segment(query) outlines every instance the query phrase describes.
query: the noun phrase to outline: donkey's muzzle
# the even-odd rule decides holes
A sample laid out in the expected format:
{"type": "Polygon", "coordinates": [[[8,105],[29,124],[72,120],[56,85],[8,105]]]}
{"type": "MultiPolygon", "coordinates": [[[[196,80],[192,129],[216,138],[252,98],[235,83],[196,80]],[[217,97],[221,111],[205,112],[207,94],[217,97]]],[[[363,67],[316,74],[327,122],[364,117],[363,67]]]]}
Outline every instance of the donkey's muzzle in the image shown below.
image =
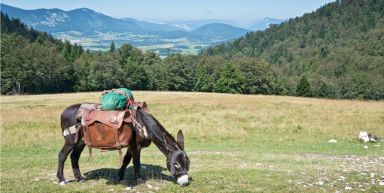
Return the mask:
{"type": "Polygon", "coordinates": [[[189,182],[188,175],[183,175],[177,178],[178,185],[179,184],[181,186],[185,186],[189,185],[189,182]]]}

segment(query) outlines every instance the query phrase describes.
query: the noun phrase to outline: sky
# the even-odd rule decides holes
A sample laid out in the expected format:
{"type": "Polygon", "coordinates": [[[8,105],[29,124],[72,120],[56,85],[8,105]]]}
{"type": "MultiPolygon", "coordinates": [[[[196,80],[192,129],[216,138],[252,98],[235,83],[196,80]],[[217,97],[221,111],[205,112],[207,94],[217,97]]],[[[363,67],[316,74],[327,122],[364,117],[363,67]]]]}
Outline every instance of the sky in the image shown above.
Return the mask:
{"type": "Polygon", "coordinates": [[[195,20],[211,19],[230,20],[242,24],[248,23],[261,18],[268,17],[285,19],[303,15],[305,13],[312,12],[323,5],[336,0],[1,0],[2,3],[24,9],[53,8],[57,8],[65,10],[70,10],[78,8],[89,8],[107,15],[117,18],[122,18],[127,17],[151,21],[195,20]]]}

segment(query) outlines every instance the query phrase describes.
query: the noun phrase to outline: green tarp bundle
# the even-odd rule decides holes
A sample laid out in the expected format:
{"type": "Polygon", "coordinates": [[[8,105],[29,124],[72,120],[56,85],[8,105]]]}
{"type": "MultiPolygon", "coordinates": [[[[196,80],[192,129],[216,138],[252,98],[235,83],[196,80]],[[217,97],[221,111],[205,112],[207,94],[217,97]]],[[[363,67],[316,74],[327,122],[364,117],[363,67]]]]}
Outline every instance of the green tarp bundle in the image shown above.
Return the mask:
{"type": "Polygon", "coordinates": [[[127,100],[129,99],[133,101],[134,101],[134,99],[131,90],[130,90],[126,88],[120,88],[118,89],[113,89],[109,91],[105,91],[101,98],[101,106],[102,110],[120,110],[126,108],[127,100]]]}

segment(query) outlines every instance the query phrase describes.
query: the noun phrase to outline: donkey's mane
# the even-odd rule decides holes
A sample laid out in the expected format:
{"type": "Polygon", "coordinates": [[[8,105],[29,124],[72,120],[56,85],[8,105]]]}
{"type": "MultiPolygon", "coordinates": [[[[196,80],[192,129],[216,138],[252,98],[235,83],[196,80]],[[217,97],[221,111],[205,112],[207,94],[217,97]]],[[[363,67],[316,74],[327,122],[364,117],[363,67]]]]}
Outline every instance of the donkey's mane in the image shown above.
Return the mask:
{"type": "Polygon", "coordinates": [[[169,133],[162,125],[153,115],[149,114],[146,114],[149,116],[157,123],[161,131],[165,134],[166,134],[166,136],[170,138],[174,141],[176,141],[172,134],[169,133]]]}

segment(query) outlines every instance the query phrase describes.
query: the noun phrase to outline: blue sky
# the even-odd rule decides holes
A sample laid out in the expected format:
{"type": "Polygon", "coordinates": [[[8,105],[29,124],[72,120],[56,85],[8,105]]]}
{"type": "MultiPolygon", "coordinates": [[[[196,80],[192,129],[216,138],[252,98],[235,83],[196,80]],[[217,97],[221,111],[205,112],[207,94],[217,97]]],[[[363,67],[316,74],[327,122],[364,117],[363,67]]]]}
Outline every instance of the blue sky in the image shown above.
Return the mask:
{"type": "Polygon", "coordinates": [[[247,23],[263,17],[270,17],[284,19],[303,15],[305,13],[313,11],[325,4],[336,0],[1,0],[1,2],[12,6],[19,7],[25,9],[50,8],[59,8],[65,10],[69,10],[86,7],[110,16],[118,18],[128,17],[152,21],[187,20],[212,19],[220,19],[231,20],[240,23],[247,23]]]}

